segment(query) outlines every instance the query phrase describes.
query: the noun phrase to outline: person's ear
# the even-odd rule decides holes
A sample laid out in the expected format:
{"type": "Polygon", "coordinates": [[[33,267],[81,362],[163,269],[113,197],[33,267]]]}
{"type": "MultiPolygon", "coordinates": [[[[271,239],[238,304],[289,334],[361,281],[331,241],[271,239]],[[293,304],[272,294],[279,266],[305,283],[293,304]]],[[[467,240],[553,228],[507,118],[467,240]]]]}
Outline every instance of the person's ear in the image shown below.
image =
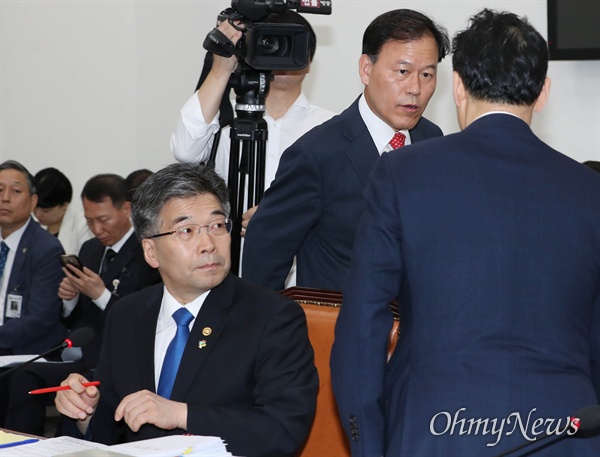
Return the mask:
{"type": "Polygon", "coordinates": [[[38,195],[36,194],[32,194],[30,198],[31,207],[30,209],[30,213],[33,213],[37,205],[38,201],[38,195]]]}
{"type": "Polygon", "coordinates": [[[373,66],[373,63],[370,57],[363,53],[359,59],[359,73],[362,83],[366,86],[368,85],[371,71],[373,66]]]}
{"type": "Polygon", "coordinates": [[[534,105],[534,112],[539,113],[544,107],[548,100],[550,92],[551,86],[551,79],[548,77],[546,77],[544,83],[542,90],[539,96],[534,105]]]}
{"type": "Polygon", "coordinates": [[[151,267],[155,268],[159,268],[159,263],[158,259],[156,255],[156,245],[154,240],[148,239],[142,239],[142,247],[144,252],[144,256],[146,261],[151,267]]]}
{"type": "Polygon", "coordinates": [[[457,72],[453,72],[453,96],[455,103],[457,111],[457,119],[461,130],[466,127],[466,123],[467,109],[469,98],[463,80],[457,72]]]}
{"type": "Polygon", "coordinates": [[[131,216],[131,202],[127,201],[123,203],[122,208],[125,211],[128,218],[131,216]]]}
{"type": "Polygon", "coordinates": [[[455,105],[459,108],[465,104],[467,99],[466,92],[462,79],[458,73],[454,71],[453,74],[453,94],[455,105]]]}

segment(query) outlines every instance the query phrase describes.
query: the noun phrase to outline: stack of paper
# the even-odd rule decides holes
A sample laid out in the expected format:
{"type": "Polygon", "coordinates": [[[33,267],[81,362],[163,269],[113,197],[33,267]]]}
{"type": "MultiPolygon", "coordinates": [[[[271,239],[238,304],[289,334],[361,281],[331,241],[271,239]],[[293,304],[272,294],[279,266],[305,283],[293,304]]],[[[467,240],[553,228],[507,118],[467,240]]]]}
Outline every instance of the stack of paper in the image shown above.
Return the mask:
{"type": "Polygon", "coordinates": [[[173,435],[153,439],[138,441],[108,447],[112,451],[131,456],[144,457],[158,457],[173,456],[196,457],[228,457],[233,456],[226,449],[225,445],[222,439],[218,437],[186,435],[173,435]]]}
{"type": "Polygon", "coordinates": [[[24,443],[13,447],[3,449],[0,453],[0,457],[48,457],[68,453],[78,453],[76,452],[92,449],[108,449],[108,446],[101,444],[64,436],[59,438],[43,439],[31,444],[24,443]]]}
{"type": "MultiPolygon", "coordinates": [[[[5,356],[0,356],[0,367],[10,367],[18,365],[27,362],[32,359],[39,355],[7,355],[5,356]]],[[[41,358],[35,361],[38,362],[46,362],[45,358],[41,358]]]]}
{"type": "MultiPolygon", "coordinates": [[[[223,440],[217,437],[186,435],[174,435],[154,439],[138,441],[119,445],[109,446],[66,436],[42,440],[29,444],[24,444],[2,449],[0,453],[0,457],[115,457],[119,456],[160,457],[229,457],[233,456],[226,449],[223,440]]],[[[23,440],[29,437],[14,435],[23,440]]]]}

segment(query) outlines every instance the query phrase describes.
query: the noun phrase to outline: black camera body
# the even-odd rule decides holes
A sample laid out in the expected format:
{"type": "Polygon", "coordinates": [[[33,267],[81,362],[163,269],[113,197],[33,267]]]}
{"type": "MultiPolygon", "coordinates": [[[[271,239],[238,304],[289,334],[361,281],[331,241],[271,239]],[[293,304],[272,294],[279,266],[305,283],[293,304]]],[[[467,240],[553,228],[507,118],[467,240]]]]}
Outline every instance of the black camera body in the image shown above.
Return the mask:
{"type": "Polygon", "coordinates": [[[331,0],[232,0],[232,6],[221,13],[218,18],[218,23],[227,20],[244,34],[235,46],[229,39],[216,28],[209,33],[204,42],[204,48],[210,52],[225,57],[236,55],[239,61],[243,62],[249,67],[257,71],[296,70],[303,69],[309,64],[310,40],[309,30],[303,25],[295,23],[279,23],[263,22],[270,13],[281,13],[293,8],[300,12],[324,14],[331,14],[331,0]],[[240,26],[233,23],[239,22],[240,26]]]}

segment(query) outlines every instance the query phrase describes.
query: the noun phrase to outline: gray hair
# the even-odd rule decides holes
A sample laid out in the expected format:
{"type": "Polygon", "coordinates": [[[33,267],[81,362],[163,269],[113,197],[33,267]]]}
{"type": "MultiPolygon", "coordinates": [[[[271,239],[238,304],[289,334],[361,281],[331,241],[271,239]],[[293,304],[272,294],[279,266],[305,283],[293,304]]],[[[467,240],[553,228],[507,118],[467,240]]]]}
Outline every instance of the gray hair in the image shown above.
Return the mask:
{"type": "Polygon", "coordinates": [[[8,160],[0,164],[0,171],[9,169],[14,170],[21,172],[25,176],[29,192],[31,196],[37,193],[34,176],[29,172],[27,168],[20,163],[14,160],[8,160]]]}
{"type": "Polygon", "coordinates": [[[160,228],[159,214],[164,206],[172,199],[177,198],[181,199],[190,198],[205,194],[212,194],[218,199],[226,214],[230,213],[229,193],[224,180],[211,168],[201,164],[181,163],[173,163],[153,174],[136,189],[132,202],[132,219],[135,231],[139,239],[147,238],[157,233],[160,228]]]}

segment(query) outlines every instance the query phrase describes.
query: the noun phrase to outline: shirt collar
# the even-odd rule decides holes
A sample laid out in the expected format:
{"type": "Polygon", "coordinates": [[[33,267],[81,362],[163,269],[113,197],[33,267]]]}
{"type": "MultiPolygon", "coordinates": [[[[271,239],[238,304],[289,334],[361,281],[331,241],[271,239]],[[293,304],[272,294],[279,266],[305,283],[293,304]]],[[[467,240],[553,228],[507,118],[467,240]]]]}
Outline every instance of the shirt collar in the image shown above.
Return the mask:
{"type": "Polygon", "coordinates": [[[264,119],[273,122],[279,122],[284,119],[293,114],[298,113],[303,113],[309,111],[310,107],[310,103],[308,99],[302,91],[300,94],[287,111],[283,116],[276,121],[265,111],[264,119]]]}
{"type": "Polygon", "coordinates": [[[195,320],[206,298],[210,292],[210,290],[202,294],[192,301],[184,305],[178,302],[167,289],[164,285],[163,292],[163,298],[159,318],[157,322],[157,333],[158,333],[171,325],[175,325],[174,321],[172,318],[173,313],[183,306],[193,315],[195,320]]]}
{"type": "Polygon", "coordinates": [[[134,230],[133,226],[130,227],[130,228],[122,238],[112,246],[106,247],[105,251],[106,250],[110,248],[111,249],[116,253],[118,253],[123,246],[132,234],[133,234],[134,230]]]}
{"type": "Polygon", "coordinates": [[[521,119],[520,117],[513,113],[507,111],[497,110],[493,110],[495,111],[490,111],[482,114],[475,118],[474,121],[486,116],[494,114],[505,114],[513,116],[518,118],[521,119]]]}
{"type": "MultiPolygon", "coordinates": [[[[388,144],[392,137],[397,132],[376,115],[372,111],[368,105],[363,94],[360,98],[358,104],[359,112],[362,118],[365,123],[379,153],[386,152],[389,148],[388,144]]],[[[409,130],[404,129],[399,131],[404,133],[406,137],[405,145],[411,144],[409,130]]]]}
{"type": "Polygon", "coordinates": [[[24,233],[28,226],[31,222],[31,217],[29,217],[25,224],[21,227],[12,233],[5,239],[0,235],[0,241],[4,241],[7,246],[9,247],[10,251],[15,252],[17,251],[20,241],[24,233]]]}

